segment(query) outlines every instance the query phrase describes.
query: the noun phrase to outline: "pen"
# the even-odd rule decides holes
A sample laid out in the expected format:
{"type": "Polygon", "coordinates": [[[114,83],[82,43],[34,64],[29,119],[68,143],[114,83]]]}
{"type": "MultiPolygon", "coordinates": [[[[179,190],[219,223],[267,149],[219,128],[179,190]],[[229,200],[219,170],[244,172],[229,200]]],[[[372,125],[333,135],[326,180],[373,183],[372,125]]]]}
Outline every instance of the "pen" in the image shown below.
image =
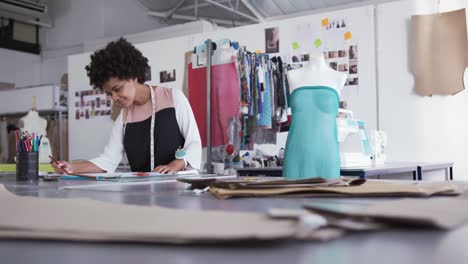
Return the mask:
{"type": "MultiPolygon", "coordinates": [[[[49,158],[56,164],[60,166],[58,161],[50,155],[49,154],[49,158]]],[[[61,167],[63,171],[67,174],[70,174],[65,168],[61,167]]]]}
{"type": "Polygon", "coordinates": [[[34,131],[32,134],[32,146],[33,152],[36,152],[37,151],[36,142],[36,137],[34,131]]]}
{"type": "Polygon", "coordinates": [[[21,153],[21,149],[19,141],[20,140],[19,136],[19,132],[17,129],[15,132],[16,145],[19,153],[20,151],[21,153]]]}

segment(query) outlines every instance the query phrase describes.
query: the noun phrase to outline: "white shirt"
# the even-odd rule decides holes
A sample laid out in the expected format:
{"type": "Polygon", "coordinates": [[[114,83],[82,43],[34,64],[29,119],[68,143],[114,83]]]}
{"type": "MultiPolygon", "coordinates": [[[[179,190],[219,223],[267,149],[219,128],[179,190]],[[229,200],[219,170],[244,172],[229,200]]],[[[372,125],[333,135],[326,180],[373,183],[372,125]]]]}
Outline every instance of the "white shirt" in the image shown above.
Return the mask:
{"type": "MultiPolygon", "coordinates": [[[[176,118],[180,131],[185,140],[183,149],[185,150],[186,154],[184,158],[187,163],[194,169],[200,170],[202,154],[201,140],[197,124],[193,112],[187,99],[180,89],[171,89],[174,103],[176,118]]],[[[89,160],[104,171],[108,172],[114,172],[118,166],[122,158],[123,150],[123,122],[122,111],[114,123],[109,141],[103,152],[99,157],[89,160]]]]}

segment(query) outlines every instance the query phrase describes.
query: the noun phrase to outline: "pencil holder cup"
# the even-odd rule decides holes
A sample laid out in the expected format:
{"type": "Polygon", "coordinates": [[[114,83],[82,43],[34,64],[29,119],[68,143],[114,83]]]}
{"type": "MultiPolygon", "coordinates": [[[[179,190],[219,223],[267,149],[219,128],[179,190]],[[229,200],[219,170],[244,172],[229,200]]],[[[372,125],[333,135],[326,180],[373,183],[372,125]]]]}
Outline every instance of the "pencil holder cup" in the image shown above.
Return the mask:
{"type": "Polygon", "coordinates": [[[19,181],[37,181],[38,179],[38,174],[39,166],[38,159],[39,153],[37,152],[27,152],[21,153],[21,152],[16,154],[16,180],[19,181]]]}

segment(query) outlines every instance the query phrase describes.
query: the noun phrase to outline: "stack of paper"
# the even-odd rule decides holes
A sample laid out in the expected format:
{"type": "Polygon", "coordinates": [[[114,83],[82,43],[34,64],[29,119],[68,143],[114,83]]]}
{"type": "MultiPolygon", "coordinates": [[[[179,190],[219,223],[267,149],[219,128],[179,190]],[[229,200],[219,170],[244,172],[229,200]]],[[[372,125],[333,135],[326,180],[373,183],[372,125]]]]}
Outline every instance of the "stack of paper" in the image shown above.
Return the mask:
{"type": "Polygon", "coordinates": [[[451,229],[462,225],[468,222],[468,210],[460,209],[468,206],[468,196],[462,196],[455,198],[421,199],[403,199],[372,204],[363,208],[347,208],[343,210],[343,208],[337,209],[337,207],[322,207],[315,205],[307,205],[304,207],[316,214],[322,214],[337,220],[343,220],[352,221],[356,223],[371,224],[384,224],[387,228],[392,226],[419,227],[417,228],[425,227],[445,229],[451,229]]]}
{"type": "Polygon", "coordinates": [[[86,199],[53,199],[16,196],[9,192],[0,184],[0,238],[29,239],[47,239],[93,241],[117,241],[140,242],[177,243],[212,243],[242,241],[273,241],[289,239],[295,236],[297,224],[295,220],[274,220],[263,214],[251,213],[208,211],[196,211],[164,208],[153,206],[137,206],[107,203],[86,199]]]}
{"type": "Polygon", "coordinates": [[[242,177],[235,179],[221,179],[209,181],[197,181],[191,182],[190,179],[182,179],[181,181],[194,184],[198,187],[205,185],[210,185],[209,191],[220,199],[224,199],[232,197],[246,197],[265,196],[282,195],[306,197],[306,196],[335,197],[360,197],[364,196],[381,197],[426,197],[434,195],[457,195],[461,193],[456,186],[450,183],[443,182],[437,183],[416,183],[408,184],[387,182],[375,180],[374,181],[355,178],[341,178],[334,180],[327,180],[320,178],[314,178],[310,179],[289,181],[281,178],[263,178],[242,177]]]}

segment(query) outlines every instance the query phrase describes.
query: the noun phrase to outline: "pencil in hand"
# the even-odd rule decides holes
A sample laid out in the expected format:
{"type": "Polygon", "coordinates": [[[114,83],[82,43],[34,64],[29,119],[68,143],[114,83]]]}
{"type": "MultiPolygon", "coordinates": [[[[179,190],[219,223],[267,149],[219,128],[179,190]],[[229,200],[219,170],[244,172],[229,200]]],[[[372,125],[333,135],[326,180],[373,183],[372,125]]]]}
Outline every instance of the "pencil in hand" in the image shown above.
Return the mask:
{"type": "Polygon", "coordinates": [[[52,161],[54,163],[62,169],[66,174],[70,175],[70,173],[64,168],[59,164],[58,159],[57,161],[54,157],[53,158],[50,154],[49,157],[52,161]]]}

